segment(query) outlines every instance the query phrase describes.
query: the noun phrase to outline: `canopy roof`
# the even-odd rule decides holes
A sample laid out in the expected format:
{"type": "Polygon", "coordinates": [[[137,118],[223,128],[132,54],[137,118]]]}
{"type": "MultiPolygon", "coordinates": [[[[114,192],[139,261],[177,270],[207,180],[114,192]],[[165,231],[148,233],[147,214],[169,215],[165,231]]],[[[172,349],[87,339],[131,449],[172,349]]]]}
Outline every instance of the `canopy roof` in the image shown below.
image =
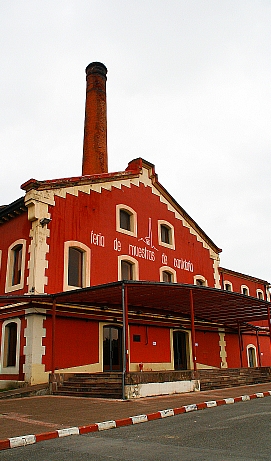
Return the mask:
{"type": "Polygon", "coordinates": [[[268,320],[268,310],[271,306],[269,302],[237,293],[225,291],[220,289],[184,284],[173,284],[161,282],[133,281],[121,281],[108,284],[53,294],[43,295],[0,296],[0,304],[13,304],[17,302],[40,302],[51,303],[55,298],[56,304],[65,304],[71,306],[91,306],[115,308],[120,308],[122,304],[123,287],[127,297],[128,310],[155,312],[166,315],[181,315],[190,319],[191,311],[191,297],[193,301],[195,320],[218,324],[236,329],[243,324],[264,320],[268,320]]]}

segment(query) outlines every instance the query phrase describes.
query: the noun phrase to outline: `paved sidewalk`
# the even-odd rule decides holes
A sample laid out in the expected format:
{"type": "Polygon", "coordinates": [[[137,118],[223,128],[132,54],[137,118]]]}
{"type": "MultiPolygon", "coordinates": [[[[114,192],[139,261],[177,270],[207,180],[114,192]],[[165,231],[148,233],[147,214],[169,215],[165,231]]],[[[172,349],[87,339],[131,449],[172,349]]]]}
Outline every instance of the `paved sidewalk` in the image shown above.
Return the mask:
{"type": "MultiPolygon", "coordinates": [[[[127,401],[108,399],[80,398],[56,396],[39,396],[4,400],[0,400],[0,447],[2,441],[15,437],[24,436],[30,434],[43,434],[66,428],[87,426],[105,421],[126,420],[130,417],[138,415],[149,415],[148,420],[157,418],[150,416],[160,411],[168,409],[179,409],[184,406],[209,402],[211,407],[212,402],[232,398],[263,393],[271,390],[271,382],[269,383],[197,392],[145,398],[127,401]]],[[[203,405],[195,409],[207,407],[203,405]]]]}

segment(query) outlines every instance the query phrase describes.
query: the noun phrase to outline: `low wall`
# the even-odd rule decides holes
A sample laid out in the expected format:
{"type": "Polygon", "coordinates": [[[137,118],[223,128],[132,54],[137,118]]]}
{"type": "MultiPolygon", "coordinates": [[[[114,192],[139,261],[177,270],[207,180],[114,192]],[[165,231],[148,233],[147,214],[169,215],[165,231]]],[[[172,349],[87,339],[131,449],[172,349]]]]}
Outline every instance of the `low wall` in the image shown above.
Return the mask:
{"type": "Polygon", "coordinates": [[[150,396],[159,395],[168,395],[176,393],[194,392],[200,390],[200,383],[197,377],[197,373],[190,371],[166,371],[164,372],[161,371],[157,372],[135,372],[127,373],[125,377],[125,398],[130,399],[150,396]]]}

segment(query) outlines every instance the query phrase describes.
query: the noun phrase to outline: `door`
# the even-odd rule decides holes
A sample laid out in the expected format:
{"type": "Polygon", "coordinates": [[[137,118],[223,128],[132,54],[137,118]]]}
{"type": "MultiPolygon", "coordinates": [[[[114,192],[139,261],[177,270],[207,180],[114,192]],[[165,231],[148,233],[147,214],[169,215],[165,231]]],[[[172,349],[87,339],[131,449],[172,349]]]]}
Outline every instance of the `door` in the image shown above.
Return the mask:
{"type": "Polygon", "coordinates": [[[103,329],[103,371],[122,371],[122,329],[118,327],[112,326],[104,326],[103,329]]]}
{"type": "Polygon", "coordinates": [[[181,331],[174,331],[173,333],[173,337],[174,359],[174,369],[177,370],[186,370],[187,368],[187,335],[185,332],[181,331]]]}

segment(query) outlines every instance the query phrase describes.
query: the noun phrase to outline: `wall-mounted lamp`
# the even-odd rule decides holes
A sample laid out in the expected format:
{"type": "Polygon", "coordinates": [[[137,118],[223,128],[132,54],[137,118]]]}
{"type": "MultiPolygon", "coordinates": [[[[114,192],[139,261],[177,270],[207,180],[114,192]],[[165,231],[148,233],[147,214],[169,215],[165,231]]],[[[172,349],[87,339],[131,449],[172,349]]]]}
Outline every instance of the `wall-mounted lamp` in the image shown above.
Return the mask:
{"type": "Polygon", "coordinates": [[[49,218],[42,218],[41,220],[40,218],[40,223],[42,227],[43,227],[48,224],[50,223],[51,219],[49,218]]]}

